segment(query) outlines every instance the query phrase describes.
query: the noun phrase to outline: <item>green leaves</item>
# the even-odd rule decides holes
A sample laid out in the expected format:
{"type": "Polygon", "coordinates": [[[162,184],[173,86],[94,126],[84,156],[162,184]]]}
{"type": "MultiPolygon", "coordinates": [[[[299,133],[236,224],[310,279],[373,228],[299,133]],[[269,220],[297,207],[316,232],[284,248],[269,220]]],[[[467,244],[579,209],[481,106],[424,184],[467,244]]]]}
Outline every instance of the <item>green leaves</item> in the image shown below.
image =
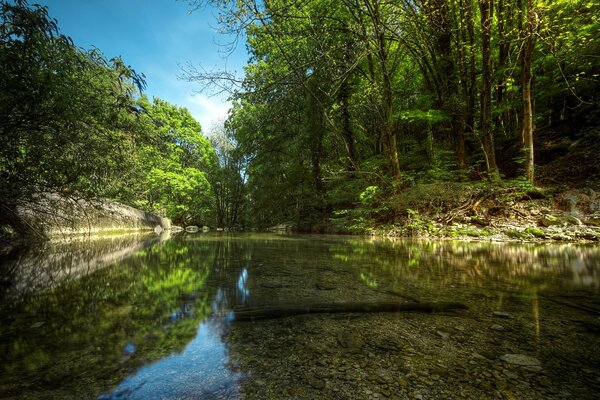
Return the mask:
{"type": "MultiPolygon", "coordinates": [[[[213,220],[214,196],[207,177],[215,171],[217,164],[216,156],[208,140],[202,135],[200,126],[187,110],[155,98],[152,104],[146,97],[136,98],[145,85],[144,75],[137,73],[120,58],[107,59],[98,49],[86,51],[76,47],[68,37],[61,35],[54,20],[50,18],[45,7],[34,5],[30,7],[23,1],[0,1],[0,144],[0,203],[10,210],[9,215],[17,215],[14,211],[20,203],[35,202],[35,193],[42,191],[74,197],[101,197],[114,199],[168,216],[178,223],[210,224],[213,220]]],[[[4,212],[0,224],[16,222],[4,219],[4,212]]]]}
{"type": "Polygon", "coordinates": [[[195,121],[187,109],[172,105],[156,97],[152,103],[143,98],[139,101],[146,111],[144,117],[148,131],[147,144],[140,155],[138,169],[139,176],[134,201],[146,210],[167,216],[178,224],[186,224],[209,225],[214,223],[214,194],[209,178],[216,173],[216,155],[209,141],[202,135],[200,124],[195,121]]]}

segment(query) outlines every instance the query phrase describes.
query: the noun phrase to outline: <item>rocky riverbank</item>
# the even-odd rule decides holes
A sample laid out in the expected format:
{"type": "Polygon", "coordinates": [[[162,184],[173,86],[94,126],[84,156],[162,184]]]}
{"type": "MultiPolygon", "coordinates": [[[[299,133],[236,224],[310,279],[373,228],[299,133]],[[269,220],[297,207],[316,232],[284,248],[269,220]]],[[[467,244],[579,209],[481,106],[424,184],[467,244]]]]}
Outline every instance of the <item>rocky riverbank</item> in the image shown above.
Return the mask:
{"type": "Polygon", "coordinates": [[[488,188],[452,183],[442,184],[420,185],[390,199],[384,205],[390,216],[385,217],[385,223],[378,222],[378,215],[370,218],[358,217],[334,218],[316,229],[334,233],[356,233],[380,236],[413,237],[447,239],[504,241],[525,241],[600,242],[600,192],[591,189],[558,191],[554,189],[531,188],[523,189],[512,186],[488,188]]]}

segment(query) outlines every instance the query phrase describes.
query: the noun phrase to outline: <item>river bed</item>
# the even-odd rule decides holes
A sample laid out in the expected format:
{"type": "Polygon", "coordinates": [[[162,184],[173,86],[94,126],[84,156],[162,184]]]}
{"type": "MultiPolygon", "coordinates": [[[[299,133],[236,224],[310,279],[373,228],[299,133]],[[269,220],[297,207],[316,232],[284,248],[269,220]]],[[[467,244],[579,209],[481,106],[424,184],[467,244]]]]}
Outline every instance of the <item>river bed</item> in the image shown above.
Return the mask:
{"type": "Polygon", "coordinates": [[[590,245],[528,244],[481,242],[395,240],[346,236],[202,233],[167,238],[158,236],[113,238],[55,244],[5,253],[0,264],[0,340],[1,353],[0,399],[393,399],[485,398],[512,399],[596,399],[600,393],[600,247],[590,245]],[[341,306],[361,304],[368,312],[308,313],[318,305],[341,306]],[[379,304],[419,305],[414,312],[376,312],[379,304]],[[461,304],[467,308],[423,312],[421,305],[461,304]],[[246,310],[260,310],[261,320],[240,321],[240,315],[246,310]],[[291,309],[301,311],[280,319],[273,310],[291,309]]]}

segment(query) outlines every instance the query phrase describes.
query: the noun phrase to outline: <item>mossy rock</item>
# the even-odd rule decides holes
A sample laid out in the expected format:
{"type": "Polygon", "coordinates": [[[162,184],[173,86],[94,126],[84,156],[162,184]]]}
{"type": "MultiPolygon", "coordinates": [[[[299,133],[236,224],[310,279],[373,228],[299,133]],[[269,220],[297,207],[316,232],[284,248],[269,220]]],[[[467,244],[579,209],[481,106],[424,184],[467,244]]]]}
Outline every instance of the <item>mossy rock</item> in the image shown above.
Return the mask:
{"type": "Polygon", "coordinates": [[[546,238],[546,235],[544,231],[538,228],[532,227],[527,227],[523,232],[527,234],[536,238],[546,238]]]}
{"type": "Polygon", "coordinates": [[[547,237],[543,230],[533,227],[528,227],[523,230],[510,229],[503,232],[509,237],[517,239],[531,239],[536,238],[543,239],[547,237]]]}
{"type": "Polygon", "coordinates": [[[529,236],[521,231],[514,229],[509,229],[505,231],[504,230],[504,234],[509,237],[511,238],[520,239],[524,239],[528,237],[529,236]]]}
{"type": "Polygon", "coordinates": [[[570,225],[574,225],[579,226],[583,225],[582,221],[575,217],[567,214],[562,217],[562,219],[566,224],[570,225]]]}
{"type": "Polygon", "coordinates": [[[543,226],[547,227],[551,226],[562,225],[562,221],[558,217],[548,214],[544,214],[540,222],[543,226]]]}
{"type": "Polygon", "coordinates": [[[588,217],[585,222],[586,222],[587,225],[598,226],[600,226],[600,212],[596,212],[588,217]]]}

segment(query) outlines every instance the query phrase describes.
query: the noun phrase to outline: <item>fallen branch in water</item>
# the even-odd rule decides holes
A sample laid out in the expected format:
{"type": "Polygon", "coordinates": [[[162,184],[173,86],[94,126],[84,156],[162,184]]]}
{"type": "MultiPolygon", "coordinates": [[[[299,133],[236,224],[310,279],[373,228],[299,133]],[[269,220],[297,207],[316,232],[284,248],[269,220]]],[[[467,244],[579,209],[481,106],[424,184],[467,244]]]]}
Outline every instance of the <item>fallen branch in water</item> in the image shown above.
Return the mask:
{"type": "Polygon", "coordinates": [[[469,308],[465,305],[460,303],[447,302],[431,303],[409,303],[387,302],[381,302],[377,303],[352,303],[301,305],[280,305],[251,308],[241,308],[233,310],[235,321],[248,321],[281,318],[298,315],[329,313],[366,313],[389,312],[418,312],[429,313],[446,311],[451,310],[464,310],[469,308]]]}

